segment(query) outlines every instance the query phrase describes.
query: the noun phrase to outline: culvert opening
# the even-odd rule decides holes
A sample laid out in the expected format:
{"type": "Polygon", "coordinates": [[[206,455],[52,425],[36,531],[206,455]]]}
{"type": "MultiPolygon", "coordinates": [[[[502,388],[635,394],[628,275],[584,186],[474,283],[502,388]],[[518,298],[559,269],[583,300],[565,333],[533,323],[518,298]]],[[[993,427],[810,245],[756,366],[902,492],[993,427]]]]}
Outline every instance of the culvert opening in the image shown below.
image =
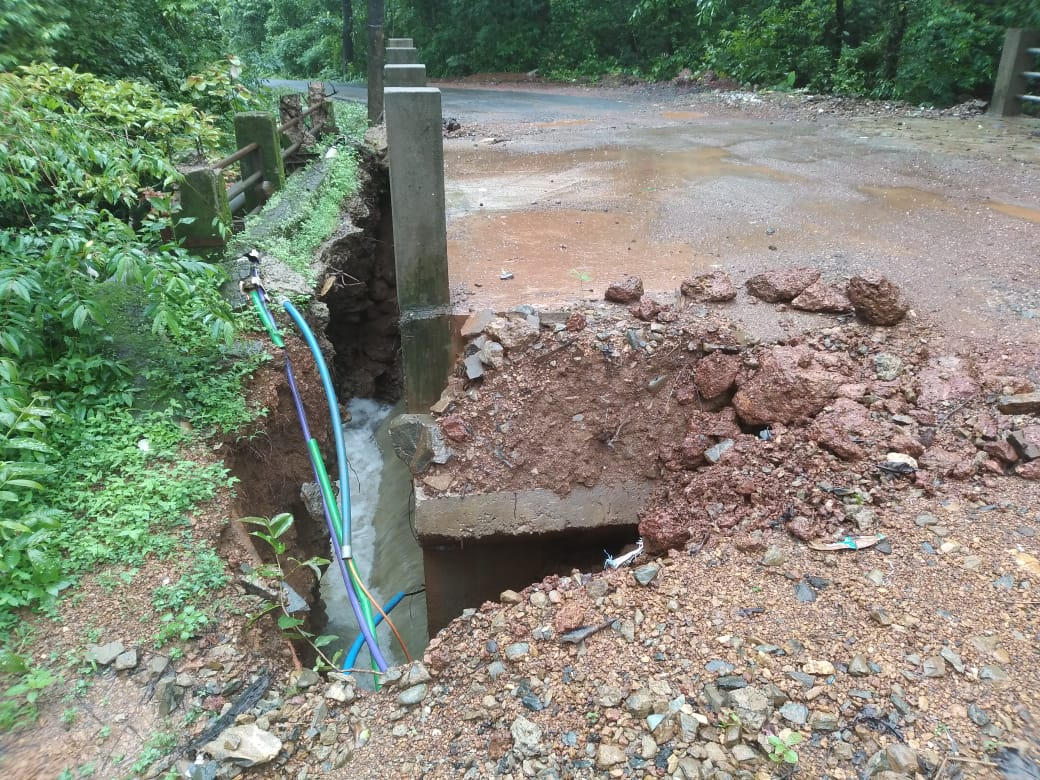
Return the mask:
{"type": "Polygon", "coordinates": [[[585,572],[603,570],[606,554],[616,555],[633,544],[638,534],[637,525],[616,525],[523,537],[499,537],[468,545],[455,541],[425,545],[424,550],[427,589],[429,597],[429,629],[434,634],[468,608],[476,608],[486,601],[497,601],[502,592],[509,589],[518,591],[551,575],[568,575],[575,569],[585,572]]]}

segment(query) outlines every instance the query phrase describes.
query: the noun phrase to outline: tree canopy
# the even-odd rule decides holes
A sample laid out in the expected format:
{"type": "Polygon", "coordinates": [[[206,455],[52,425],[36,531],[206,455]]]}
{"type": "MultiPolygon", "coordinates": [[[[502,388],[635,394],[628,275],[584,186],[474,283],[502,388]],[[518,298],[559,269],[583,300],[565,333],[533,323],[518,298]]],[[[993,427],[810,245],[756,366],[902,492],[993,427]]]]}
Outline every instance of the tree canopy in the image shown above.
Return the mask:
{"type": "MultiPolygon", "coordinates": [[[[970,96],[989,97],[1006,27],[1040,27],[1040,5],[1033,0],[624,0],[397,0],[386,7],[386,36],[413,37],[432,77],[460,76],[476,72],[539,71],[544,77],[570,79],[622,73],[649,79],[669,79],[683,71],[715,73],[747,84],[943,104],[970,96]]],[[[233,53],[266,74],[304,78],[364,77],[368,0],[78,0],[74,5],[54,0],[3,0],[5,10],[0,16],[0,69],[35,60],[49,60],[105,77],[145,79],[169,91],[189,73],[233,53]]]]}

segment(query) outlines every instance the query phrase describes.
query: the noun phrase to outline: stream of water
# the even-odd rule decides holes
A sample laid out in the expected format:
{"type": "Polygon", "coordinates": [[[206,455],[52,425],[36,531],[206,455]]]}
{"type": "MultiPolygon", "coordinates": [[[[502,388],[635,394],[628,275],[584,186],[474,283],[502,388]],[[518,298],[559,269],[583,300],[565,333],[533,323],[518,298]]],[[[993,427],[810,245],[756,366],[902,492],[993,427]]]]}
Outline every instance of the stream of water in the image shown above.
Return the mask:
{"type": "MultiPolygon", "coordinates": [[[[382,606],[401,590],[409,594],[423,587],[422,552],[411,530],[411,478],[407,466],[394,455],[387,431],[389,423],[398,411],[396,407],[366,399],[352,399],[348,406],[352,420],[344,426],[344,442],[350,467],[350,479],[353,553],[362,581],[382,606]]],[[[326,606],[328,623],[323,633],[341,637],[341,643],[330,646],[332,652],[341,648],[347,650],[359,631],[338,567],[330,565],[321,583],[321,594],[326,606]]],[[[428,642],[425,595],[421,592],[405,598],[390,615],[413,657],[419,657],[428,642]]],[[[390,664],[405,662],[405,656],[385,622],[377,631],[380,649],[390,664]]],[[[368,651],[362,651],[357,663],[359,669],[369,665],[368,651]]],[[[370,681],[371,677],[361,676],[362,681],[370,681]]]]}

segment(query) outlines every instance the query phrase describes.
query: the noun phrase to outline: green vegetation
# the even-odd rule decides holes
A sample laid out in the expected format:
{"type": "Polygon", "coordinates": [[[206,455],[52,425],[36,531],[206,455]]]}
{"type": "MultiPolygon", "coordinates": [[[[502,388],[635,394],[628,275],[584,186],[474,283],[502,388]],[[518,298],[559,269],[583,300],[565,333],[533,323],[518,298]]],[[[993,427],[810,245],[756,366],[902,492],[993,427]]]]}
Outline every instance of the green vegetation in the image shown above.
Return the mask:
{"type": "MultiPolygon", "coordinates": [[[[317,249],[333,232],[340,222],[344,199],[354,192],[357,180],[358,154],[350,147],[337,147],[334,157],[315,163],[329,167],[319,187],[312,191],[308,189],[307,175],[290,177],[284,190],[274,194],[266,207],[265,213],[248,219],[245,231],[233,239],[232,249],[242,251],[255,247],[278,258],[313,282],[311,265],[317,249]],[[289,212],[279,218],[272,226],[265,216],[284,204],[289,212]]],[[[365,107],[360,104],[337,104],[337,122],[347,138],[360,139],[364,127],[365,107]]]]}
{"type": "Polygon", "coordinates": [[[5,0],[0,19],[0,70],[35,61],[50,61],[109,79],[132,79],[145,80],[171,93],[188,74],[223,55],[224,42],[219,23],[219,10],[222,4],[203,0],[77,0],[73,3],[50,0],[5,0]]]}
{"type": "Polygon", "coordinates": [[[28,660],[11,632],[29,612],[54,612],[58,595],[87,573],[113,566],[108,587],[127,582],[147,558],[180,555],[181,581],[154,594],[154,608],[164,623],[155,643],[191,636],[208,623],[211,617],[194,604],[225,583],[222,562],[191,539],[188,513],[231,483],[223,466],[185,458],[185,447],[202,435],[234,430],[258,414],[243,401],[242,380],[264,357],[232,345],[235,328],[228,305],[218,293],[223,274],[169,240],[171,204],[167,193],[179,177],[174,166],[183,157],[213,153],[225,141],[217,121],[192,105],[170,102],[154,85],[111,80],[53,65],[35,64],[0,73],[0,249],[0,629],[9,636],[3,647],[0,729],[33,719],[39,694],[56,680],[55,673],[28,660]]]}
{"type": "MultiPolygon", "coordinates": [[[[267,564],[255,571],[256,576],[277,583],[283,582],[296,571],[304,567],[312,569],[317,577],[321,577],[322,571],[330,562],[326,559],[316,557],[303,561],[290,557],[282,560],[287,548],[281,537],[292,527],[294,519],[290,513],[281,513],[272,518],[254,517],[241,518],[241,522],[257,526],[258,530],[249,533],[262,540],[271,550],[275,559],[272,564],[267,564]]],[[[280,590],[280,599],[267,601],[251,620],[257,620],[267,614],[277,613],[276,622],[285,639],[305,641],[312,646],[321,665],[328,669],[339,669],[339,652],[331,659],[320,649],[339,639],[333,635],[317,635],[303,630],[304,620],[295,616],[289,609],[288,599],[284,590],[280,590]]]]}
{"type": "MultiPolygon", "coordinates": [[[[626,75],[652,80],[671,79],[686,69],[694,74],[707,71],[761,88],[797,89],[942,104],[970,96],[989,97],[1006,27],[1040,27],[1040,5],[1030,0],[919,0],[635,0],[510,0],[403,0],[386,6],[386,36],[412,36],[432,77],[456,76],[479,72],[538,72],[553,79],[579,79],[626,75]]],[[[302,78],[364,77],[368,0],[227,0],[222,17],[236,52],[267,72],[302,78]]]]}
{"type": "Polygon", "coordinates": [[[797,764],[800,758],[794,747],[803,741],[803,734],[783,728],[779,735],[771,735],[767,736],[769,758],[775,763],[797,764]]]}

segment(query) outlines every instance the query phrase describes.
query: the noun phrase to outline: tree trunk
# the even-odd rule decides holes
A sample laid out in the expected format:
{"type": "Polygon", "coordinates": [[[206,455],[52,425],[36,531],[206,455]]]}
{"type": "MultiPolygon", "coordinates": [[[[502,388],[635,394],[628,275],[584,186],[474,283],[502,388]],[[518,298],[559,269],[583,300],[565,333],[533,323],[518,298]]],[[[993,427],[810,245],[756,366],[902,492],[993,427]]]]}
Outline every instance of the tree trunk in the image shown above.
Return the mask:
{"type": "Polygon", "coordinates": [[[342,28],[342,68],[345,75],[349,68],[354,56],[352,33],[353,29],[353,11],[352,0],[342,0],[343,23],[342,28]]]}
{"type": "Polygon", "coordinates": [[[368,0],[368,120],[370,125],[377,125],[382,121],[383,113],[383,69],[385,57],[384,46],[384,0],[368,0]]]}
{"type": "Polygon", "coordinates": [[[887,42],[884,63],[884,78],[890,83],[895,81],[897,75],[902,43],[908,26],[909,4],[908,0],[901,0],[897,6],[897,16],[894,28],[891,33],[887,42]]]}
{"type": "Polygon", "coordinates": [[[839,59],[843,48],[846,30],[846,13],[844,0],[835,0],[835,32],[836,38],[833,49],[835,60],[839,59]]]}

